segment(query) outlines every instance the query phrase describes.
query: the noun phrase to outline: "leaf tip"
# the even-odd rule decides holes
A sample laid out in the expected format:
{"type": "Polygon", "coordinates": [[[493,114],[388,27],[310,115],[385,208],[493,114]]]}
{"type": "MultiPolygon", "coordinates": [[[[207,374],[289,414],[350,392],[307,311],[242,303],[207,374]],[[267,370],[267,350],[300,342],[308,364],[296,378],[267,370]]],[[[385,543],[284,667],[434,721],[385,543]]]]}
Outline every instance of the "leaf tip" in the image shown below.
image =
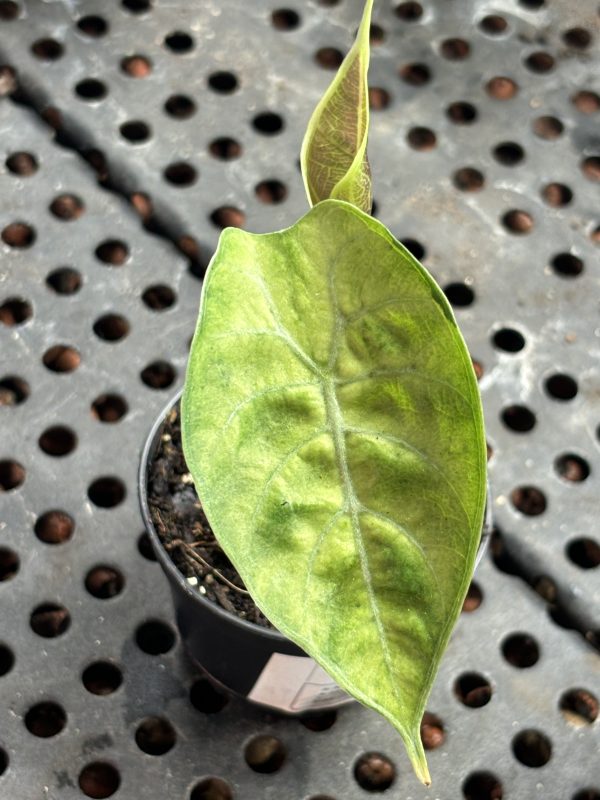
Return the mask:
{"type": "Polygon", "coordinates": [[[419,725],[419,729],[416,735],[412,737],[411,741],[407,745],[407,751],[416,777],[428,788],[431,784],[431,779],[426,758],[421,739],[419,725]]]}

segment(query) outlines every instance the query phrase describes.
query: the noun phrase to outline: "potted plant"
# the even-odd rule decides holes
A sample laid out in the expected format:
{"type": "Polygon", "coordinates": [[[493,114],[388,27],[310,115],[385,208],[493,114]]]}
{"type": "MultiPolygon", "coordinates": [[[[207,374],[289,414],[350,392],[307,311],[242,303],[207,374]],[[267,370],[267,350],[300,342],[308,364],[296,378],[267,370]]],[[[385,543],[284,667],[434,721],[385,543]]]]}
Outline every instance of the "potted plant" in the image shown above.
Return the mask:
{"type": "MultiPolygon", "coordinates": [[[[419,725],[438,666],[467,592],[481,538],[486,498],[486,450],[480,398],[469,354],[446,298],[429,274],[381,223],[371,217],[371,182],[367,156],[369,35],[372,0],[367,0],[355,43],[314,113],[303,142],[301,164],[311,210],[291,227],[277,233],[256,235],[232,228],[224,230],[205,278],[181,405],[181,435],[185,464],[178,444],[178,405],[174,405],[147,447],[146,459],[181,458],[179,483],[197,490],[195,528],[200,540],[191,542],[149,512],[152,541],[174,589],[179,626],[191,652],[214,677],[237,687],[243,694],[276,707],[278,675],[294,675],[293,659],[313,658],[318,670],[299,668],[298,695],[280,702],[290,711],[343,701],[334,684],[383,715],[399,730],[418,778],[430,782],[419,725]],[[207,586],[220,580],[234,612],[250,597],[276,630],[242,620],[206,599],[207,586]],[[204,595],[173,566],[174,551],[199,565],[204,595]],[[165,530],[161,542],[154,529],[158,521],[165,530]]],[[[186,519],[185,489],[173,503],[186,519]]]]}

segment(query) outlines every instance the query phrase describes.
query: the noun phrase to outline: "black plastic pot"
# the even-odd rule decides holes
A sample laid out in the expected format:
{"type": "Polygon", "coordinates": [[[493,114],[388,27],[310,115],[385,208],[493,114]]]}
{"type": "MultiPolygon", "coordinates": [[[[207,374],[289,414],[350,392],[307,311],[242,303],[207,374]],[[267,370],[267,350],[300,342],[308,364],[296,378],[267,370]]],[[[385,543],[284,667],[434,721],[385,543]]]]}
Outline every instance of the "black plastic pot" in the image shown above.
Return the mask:
{"type": "MultiPolygon", "coordinates": [[[[276,630],[264,628],[236,617],[205,597],[187,581],[165,550],[153,524],[148,504],[148,471],[158,447],[165,419],[172,408],[180,400],[181,392],[171,401],[155,422],[143,450],[139,475],[139,493],[142,514],[154,552],[168,578],[173,598],[178,629],[189,655],[215,682],[232,692],[258,704],[289,714],[296,715],[335,708],[353,701],[304,651],[276,630]]],[[[476,565],[480,561],[491,533],[490,505],[489,500],[476,565]]]]}
{"type": "Polygon", "coordinates": [[[147,499],[148,471],[159,444],[164,422],[171,408],[179,401],[181,393],[177,394],[155,422],[142,453],[139,476],[139,491],[141,510],[153,550],[169,581],[175,609],[177,626],[189,655],[215,682],[232,692],[260,705],[293,715],[332,709],[353,701],[304,651],[276,630],[264,628],[240,619],[204,597],[184,577],[165,550],[153,524],[147,499]]]}

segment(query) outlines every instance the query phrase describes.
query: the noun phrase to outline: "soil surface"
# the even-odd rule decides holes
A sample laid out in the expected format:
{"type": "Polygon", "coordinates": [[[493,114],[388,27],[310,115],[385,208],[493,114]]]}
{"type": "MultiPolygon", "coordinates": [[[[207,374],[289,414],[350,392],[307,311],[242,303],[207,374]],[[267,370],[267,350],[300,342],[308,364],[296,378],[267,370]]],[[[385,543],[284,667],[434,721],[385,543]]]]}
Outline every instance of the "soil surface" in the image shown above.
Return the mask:
{"type": "Polygon", "coordinates": [[[273,627],[257,607],[246,590],[238,574],[216,540],[204,513],[182,453],[179,408],[178,404],[168,415],[154,459],[149,463],[148,490],[148,502],[151,516],[157,533],[171,559],[186,579],[195,579],[197,590],[205,597],[240,618],[267,628],[273,627]]]}

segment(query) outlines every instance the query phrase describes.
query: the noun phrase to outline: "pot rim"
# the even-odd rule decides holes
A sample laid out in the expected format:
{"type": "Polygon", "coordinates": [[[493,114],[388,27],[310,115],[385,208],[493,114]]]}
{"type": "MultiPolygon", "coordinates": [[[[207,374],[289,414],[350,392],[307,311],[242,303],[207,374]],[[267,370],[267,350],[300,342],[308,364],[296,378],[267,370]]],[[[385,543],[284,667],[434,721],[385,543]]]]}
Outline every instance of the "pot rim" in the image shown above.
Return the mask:
{"type": "MultiPolygon", "coordinates": [[[[266,628],[242,619],[205,597],[188,583],[165,549],[157,533],[152,520],[148,500],[148,470],[150,459],[153,454],[158,434],[168,413],[180,400],[183,393],[182,386],[163,408],[155,420],[145,442],[142,452],[138,475],[138,493],[142,517],[155,554],[161,566],[192,599],[224,620],[238,625],[249,632],[275,642],[290,641],[287,637],[275,628],[266,628]]],[[[491,494],[489,480],[487,486],[487,499],[483,521],[480,541],[474,564],[473,571],[477,568],[487,548],[493,527],[491,508],[491,494]]]]}

